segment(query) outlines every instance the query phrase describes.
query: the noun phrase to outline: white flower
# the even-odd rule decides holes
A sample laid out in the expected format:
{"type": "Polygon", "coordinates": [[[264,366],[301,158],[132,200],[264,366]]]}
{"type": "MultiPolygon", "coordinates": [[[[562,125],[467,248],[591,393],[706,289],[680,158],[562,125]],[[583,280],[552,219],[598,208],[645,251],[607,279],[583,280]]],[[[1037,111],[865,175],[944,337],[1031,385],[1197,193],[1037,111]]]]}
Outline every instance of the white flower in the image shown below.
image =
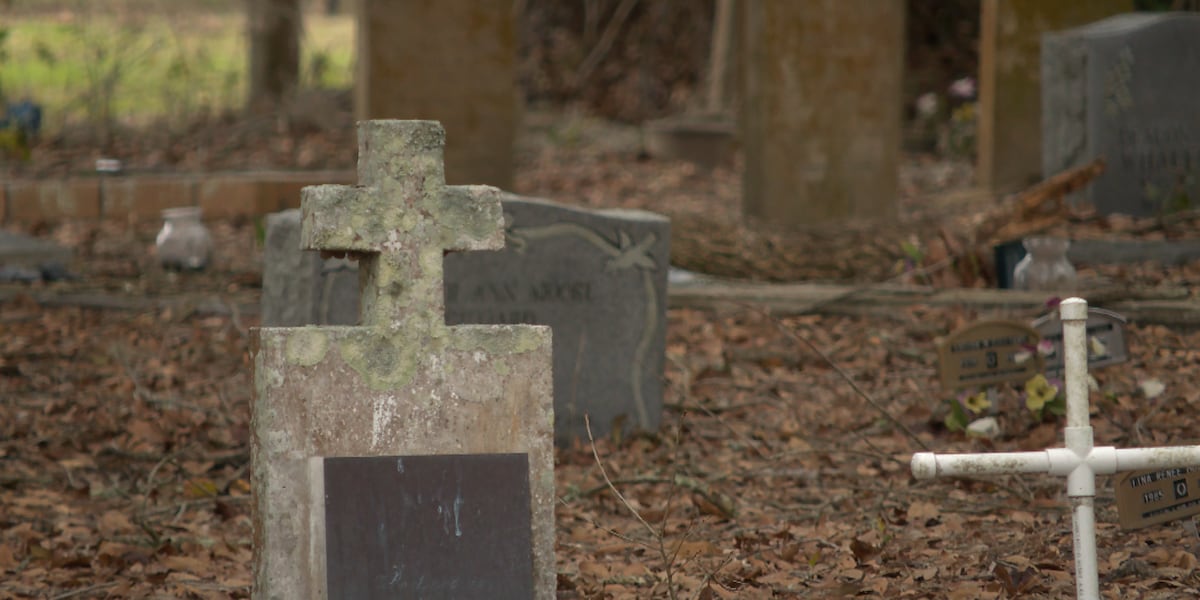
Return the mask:
{"type": "Polygon", "coordinates": [[[937,95],[932,92],[928,92],[918,97],[915,103],[918,116],[925,118],[933,117],[938,112],[939,106],[939,101],[937,95]]]}
{"type": "Polygon", "coordinates": [[[1160,381],[1156,379],[1151,379],[1140,382],[1139,386],[1144,396],[1148,399],[1153,399],[1163,394],[1165,390],[1165,385],[1160,381]]]}
{"type": "Polygon", "coordinates": [[[974,79],[969,77],[965,77],[954,81],[949,88],[949,93],[953,96],[962,99],[971,99],[975,97],[976,93],[976,85],[974,79]]]}

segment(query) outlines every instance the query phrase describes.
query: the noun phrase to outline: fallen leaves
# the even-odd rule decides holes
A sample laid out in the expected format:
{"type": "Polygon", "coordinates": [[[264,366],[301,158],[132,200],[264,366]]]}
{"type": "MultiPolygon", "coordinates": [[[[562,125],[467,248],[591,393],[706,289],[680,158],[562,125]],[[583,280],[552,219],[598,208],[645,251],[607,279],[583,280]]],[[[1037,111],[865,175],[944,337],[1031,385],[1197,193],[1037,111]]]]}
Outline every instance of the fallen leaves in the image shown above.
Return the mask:
{"type": "MultiPolygon", "coordinates": [[[[1004,433],[989,441],[945,431],[932,416],[943,395],[933,370],[934,341],[982,315],[967,310],[913,306],[870,317],[808,315],[779,321],[760,311],[732,307],[719,313],[675,309],[669,313],[664,424],[660,431],[595,442],[598,453],[628,505],[614,497],[586,444],[558,451],[556,458],[558,594],[567,598],[950,598],[1069,597],[1073,592],[1070,515],[1060,480],[1036,476],[915,482],[907,470],[916,442],[853,391],[833,367],[783,331],[807,338],[920,441],[939,451],[1035,450],[1060,444],[1061,422],[1030,423],[1023,406],[989,406],[1004,433]]],[[[148,597],[245,598],[250,588],[249,389],[244,328],[254,317],[153,310],[127,312],[77,307],[41,307],[24,295],[0,305],[0,596],[148,597]]],[[[580,195],[583,204],[619,203],[683,215],[673,225],[688,266],[750,272],[761,277],[885,278],[893,275],[907,232],[864,228],[810,235],[757,234],[744,240],[735,207],[735,172],[706,176],[684,166],[607,157],[588,163],[565,153],[521,176],[525,192],[561,185],[552,196],[580,195]],[[571,176],[586,171],[591,184],[566,188],[571,176]]],[[[1200,333],[1131,325],[1131,362],[1096,373],[1094,433],[1098,443],[1120,446],[1191,443],[1200,438],[1195,412],[1200,333]],[[1157,380],[1164,390],[1149,403],[1140,383],[1157,380]]],[[[90,279],[139,297],[228,294],[253,306],[256,256],[251,228],[216,223],[223,271],[172,280],[142,274],[135,259],[153,234],[105,224],[84,235],[73,225],[90,279]]],[[[1179,523],[1126,533],[1116,529],[1112,491],[1102,481],[1097,502],[1102,576],[1107,597],[1140,598],[1195,595],[1200,579],[1196,534],[1179,523]]],[[[1193,287],[1198,270],[1188,265],[1174,270],[1133,268],[1111,273],[1137,283],[1169,278],[1193,287]]],[[[926,228],[949,256],[960,241],[926,228]]]]}

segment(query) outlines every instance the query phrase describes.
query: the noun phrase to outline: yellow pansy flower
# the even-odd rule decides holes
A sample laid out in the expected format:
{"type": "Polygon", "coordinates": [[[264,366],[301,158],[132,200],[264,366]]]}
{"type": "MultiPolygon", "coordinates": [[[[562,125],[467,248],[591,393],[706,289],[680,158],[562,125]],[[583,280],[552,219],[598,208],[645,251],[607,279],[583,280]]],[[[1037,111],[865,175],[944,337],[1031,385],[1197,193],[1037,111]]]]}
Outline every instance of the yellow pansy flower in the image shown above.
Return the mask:
{"type": "Polygon", "coordinates": [[[1029,410],[1034,411],[1039,411],[1044,407],[1046,403],[1054,399],[1059,392],[1059,388],[1053,385],[1046,379],[1044,375],[1038,374],[1027,381],[1025,385],[1026,397],[1026,405],[1029,410]]]}
{"type": "Polygon", "coordinates": [[[973,395],[970,395],[963,399],[963,403],[964,407],[973,413],[977,414],[986,409],[990,408],[991,404],[986,390],[973,395]]]}

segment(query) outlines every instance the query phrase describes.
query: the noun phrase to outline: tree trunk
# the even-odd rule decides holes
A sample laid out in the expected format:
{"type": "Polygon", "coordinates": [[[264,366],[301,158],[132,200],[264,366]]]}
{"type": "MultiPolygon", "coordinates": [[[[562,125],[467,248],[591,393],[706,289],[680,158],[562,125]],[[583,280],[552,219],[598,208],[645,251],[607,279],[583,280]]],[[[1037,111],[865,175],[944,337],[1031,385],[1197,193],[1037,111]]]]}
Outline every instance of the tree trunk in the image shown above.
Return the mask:
{"type": "Polygon", "coordinates": [[[253,110],[268,110],[277,106],[294,92],[299,83],[300,63],[300,39],[302,28],[301,0],[247,0],[247,16],[249,44],[249,88],[248,107],[253,110]]]}

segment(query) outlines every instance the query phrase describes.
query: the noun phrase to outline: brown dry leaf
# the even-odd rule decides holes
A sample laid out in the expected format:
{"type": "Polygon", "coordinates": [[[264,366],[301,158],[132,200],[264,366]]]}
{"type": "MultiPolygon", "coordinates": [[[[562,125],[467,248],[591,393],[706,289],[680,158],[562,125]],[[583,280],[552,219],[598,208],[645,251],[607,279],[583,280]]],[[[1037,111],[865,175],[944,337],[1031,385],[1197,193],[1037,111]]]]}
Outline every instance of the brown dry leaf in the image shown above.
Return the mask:
{"type": "Polygon", "coordinates": [[[1172,551],[1166,548],[1159,547],[1143,555],[1144,559],[1157,566],[1163,566],[1171,564],[1171,555],[1172,551]]]}
{"type": "Polygon", "coordinates": [[[906,515],[908,521],[918,524],[922,524],[930,520],[934,520],[941,516],[941,509],[931,502],[923,501],[917,501],[909,505],[906,515]]]}
{"type": "Polygon", "coordinates": [[[675,550],[677,557],[681,560],[686,560],[698,557],[711,556],[719,555],[721,552],[717,547],[707,540],[696,540],[694,541],[685,541],[679,544],[675,550]]]}
{"type": "Polygon", "coordinates": [[[109,537],[129,533],[136,528],[124,512],[115,510],[111,510],[102,514],[97,523],[99,532],[103,535],[109,537]]]}
{"type": "Polygon", "coordinates": [[[161,426],[154,422],[147,420],[135,420],[127,425],[126,429],[135,443],[135,447],[138,443],[147,444],[153,446],[160,446],[168,439],[161,426]]]}
{"type": "Polygon", "coordinates": [[[583,575],[595,578],[604,578],[609,576],[611,571],[607,565],[594,561],[584,561],[579,564],[579,572],[583,575]]]}
{"type": "Polygon", "coordinates": [[[185,497],[196,499],[214,497],[218,496],[220,492],[218,485],[210,479],[204,478],[194,478],[189,480],[185,483],[184,490],[185,497]]]}
{"type": "Polygon", "coordinates": [[[249,495],[251,491],[251,487],[249,481],[239,477],[230,483],[228,493],[232,496],[242,496],[249,495]]]}
{"type": "Polygon", "coordinates": [[[15,553],[12,547],[6,544],[0,544],[0,571],[11,570],[15,568],[19,565],[19,561],[15,558],[15,553]]]}
{"type": "Polygon", "coordinates": [[[198,575],[206,573],[212,568],[212,562],[209,560],[179,555],[181,556],[165,556],[160,559],[161,564],[165,566],[172,571],[177,572],[198,575]]]}
{"type": "Polygon", "coordinates": [[[854,538],[850,544],[850,548],[855,558],[860,564],[868,561],[875,557],[880,552],[880,548],[859,538],[854,538]]]}

